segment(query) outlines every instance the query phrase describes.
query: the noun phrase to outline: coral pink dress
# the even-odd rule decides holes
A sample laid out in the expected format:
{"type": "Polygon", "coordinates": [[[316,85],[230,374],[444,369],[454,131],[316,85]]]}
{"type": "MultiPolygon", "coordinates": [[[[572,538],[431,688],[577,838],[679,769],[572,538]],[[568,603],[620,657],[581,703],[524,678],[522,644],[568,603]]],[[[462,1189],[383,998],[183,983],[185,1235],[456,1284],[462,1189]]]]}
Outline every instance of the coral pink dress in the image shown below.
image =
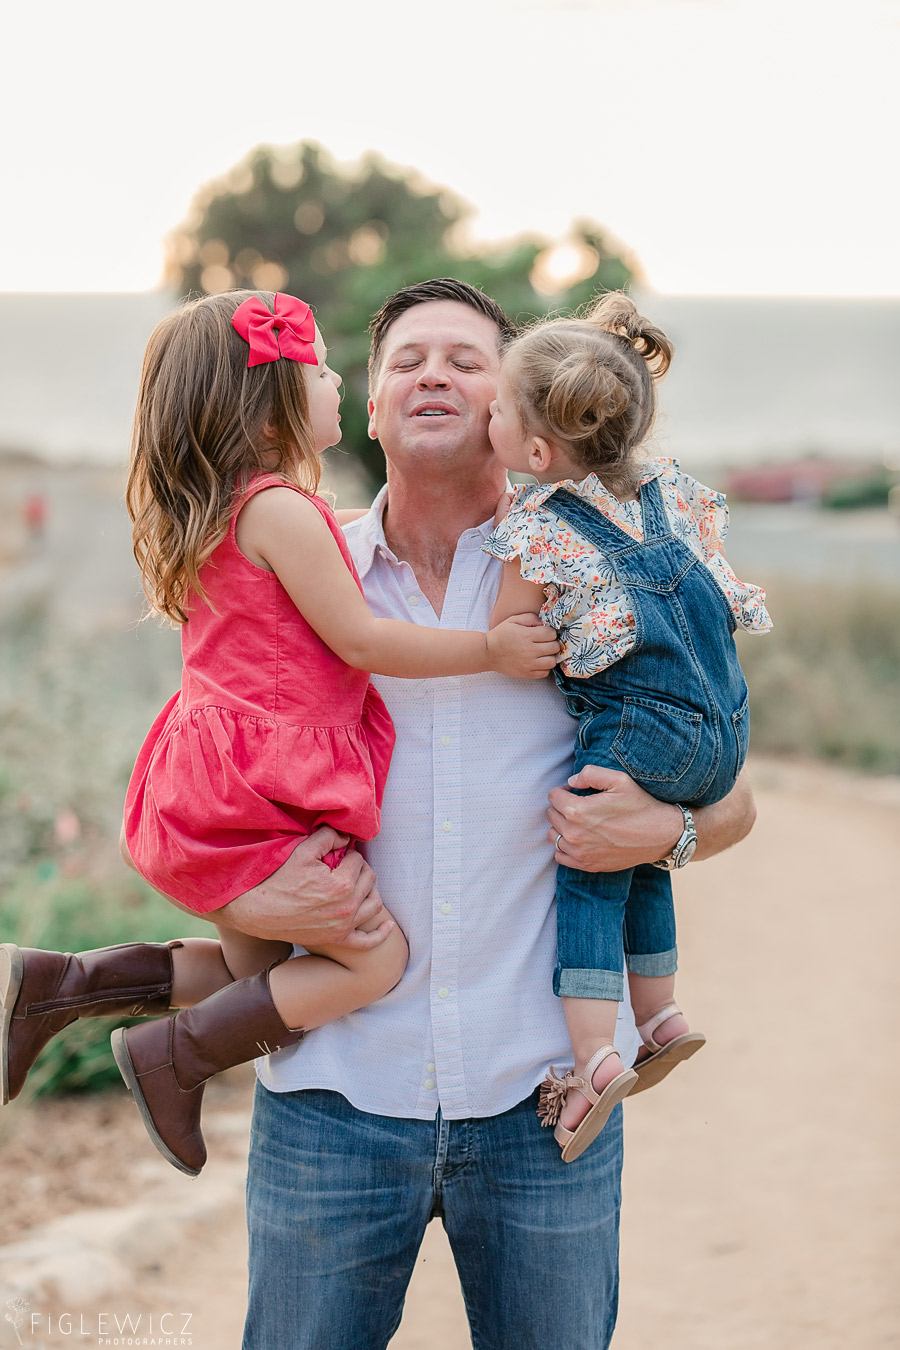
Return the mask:
{"type": "MultiPolygon", "coordinates": [[[[136,868],[155,888],[199,913],[214,911],[257,884],[283,864],[300,840],[324,824],[357,839],[370,840],[379,830],[382,798],[395,737],[389,714],[366,674],[344,663],[310,627],[274,574],[252,563],[238,548],[234,532],[241,507],[255,494],[272,486],[292,486],[274,474],[255,477],[237,503],[227,533],[200,571],[208,603],[197,602],[182,630],[183,686],[158,715],[138,756],[126,796],[125,836],[136,868]]],[[[320,511],[355,579],[359,581],[335,515],[319,497],[306,495],[320,511]]]]}

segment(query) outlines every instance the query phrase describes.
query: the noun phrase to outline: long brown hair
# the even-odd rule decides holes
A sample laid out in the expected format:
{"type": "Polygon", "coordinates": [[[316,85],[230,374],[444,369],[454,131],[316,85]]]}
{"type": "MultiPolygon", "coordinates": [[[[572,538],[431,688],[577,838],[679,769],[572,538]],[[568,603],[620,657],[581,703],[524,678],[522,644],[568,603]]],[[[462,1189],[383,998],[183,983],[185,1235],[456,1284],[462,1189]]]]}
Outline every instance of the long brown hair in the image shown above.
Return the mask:
{"type": "Polygon", "coordinates": [[[612,492],[632,491],[641,477],[633,455],[650,431],[656,410],[655,382],[665,374],[673,355],[673,346],[663,331],[640,314],[628,296],[618,291],[603,295],[582,317],[556,319],[539,322],[510,345],[503,359],[509,377],[522,430],[546,435],[558,442],[586,472],[596,472],[612,492]]]}
{"type": "Polygon", "coordinates": [[[151,335],[145,354],[135,416],[126,502],[133,525],[133,547],[151,609],[179,625],[187,620],[191,600],[205,598],[199,577],[200,567],[226,533],[235,495],[255,473],[273,470],[311,493],[318,486],[320,466],[309,425],[307,388],[303,365],[284,358],[248,369],[248,346],[230,324],[236,307],[255,295],[273,311],[273,292],[240,290],[208,296],[188,303],[162,320],[151,335]]]}

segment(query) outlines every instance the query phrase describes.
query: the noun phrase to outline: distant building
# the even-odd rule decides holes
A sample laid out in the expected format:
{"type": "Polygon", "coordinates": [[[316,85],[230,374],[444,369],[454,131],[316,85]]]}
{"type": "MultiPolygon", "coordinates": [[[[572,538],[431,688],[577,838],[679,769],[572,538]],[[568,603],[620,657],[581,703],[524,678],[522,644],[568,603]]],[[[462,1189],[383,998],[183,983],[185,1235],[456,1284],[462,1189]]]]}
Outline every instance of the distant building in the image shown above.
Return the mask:
{"type": "MultiPolygon", "coordinates": [[[[638,302],[672,337],[677,351],[671,372],[660,387],[660,411],[654,441],[657,451],[681,458],[686,467],[748,465],[814,456],[880,462],[888,449],[900,454],[900,300],[684,297],[643,294],[638,302]]],[[[22,451],[58,461],[125,462],[128,454],[131,421],[144,345],[155,323],[176,303],[165,291],[130,294],[0,294],[0,454],[22,451]]]]}

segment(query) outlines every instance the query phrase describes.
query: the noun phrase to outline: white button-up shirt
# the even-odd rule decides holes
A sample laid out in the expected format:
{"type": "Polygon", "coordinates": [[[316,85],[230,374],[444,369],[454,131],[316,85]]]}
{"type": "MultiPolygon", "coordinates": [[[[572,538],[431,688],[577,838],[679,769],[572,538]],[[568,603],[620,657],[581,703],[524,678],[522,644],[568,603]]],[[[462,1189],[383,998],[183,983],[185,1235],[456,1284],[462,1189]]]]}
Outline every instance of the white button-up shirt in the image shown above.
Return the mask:
{"type": "MultiPolygon", "coordinates": [[[[396,724],[397,742],[385,796],[380,835],[362,847],[376,874],[383,899],[408,939],[411,957],[401,982],[384,1000],[313,1031],[301,1044],[258,1063],[262,1084],[276,1092],[318,1087],[337,1091],[361,1110],[393,1117],[431,1119],[439,1107],[447,1119],[491,1116],[509,1109],[528,1096],[550,1065],[571,1067],[572,1057],[560,1001],[551,992],[556,940],[554,896],[556,864],[546,837],[547,792],[571,774],[575,727],[552,680],[526,681],[491,674],[424,680],[374,677],[396,724]]],[[[385,542],[382,525],[386,489],[367,514],[345,532],[373,613],[436,628],[487,630],[502,565],[481,550],[493,524],[465,531],[459,540],[440,618],[435,614],[408,564],[397,559],[385,542]]],[[[638,1043],[628,1010],[618,1023],[617,1046],[630,1064],[638,1043]]]]}

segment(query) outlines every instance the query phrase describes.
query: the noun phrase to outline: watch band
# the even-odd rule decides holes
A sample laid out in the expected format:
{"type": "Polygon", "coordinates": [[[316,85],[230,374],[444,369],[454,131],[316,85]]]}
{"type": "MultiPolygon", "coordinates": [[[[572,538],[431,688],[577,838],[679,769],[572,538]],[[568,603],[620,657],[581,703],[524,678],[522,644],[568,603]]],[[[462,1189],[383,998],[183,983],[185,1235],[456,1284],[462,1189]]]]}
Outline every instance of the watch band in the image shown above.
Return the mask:
{"type": "Polygon", "coordinates": [[[680,803],[675,803],[682,812],[684,820],[684,830],[669,855],[655,862],[653,866],[668,871],[680,869],[687,865],[693,856],[697,846],[698,838],[692,813],[689,808],[680,803]]]}

